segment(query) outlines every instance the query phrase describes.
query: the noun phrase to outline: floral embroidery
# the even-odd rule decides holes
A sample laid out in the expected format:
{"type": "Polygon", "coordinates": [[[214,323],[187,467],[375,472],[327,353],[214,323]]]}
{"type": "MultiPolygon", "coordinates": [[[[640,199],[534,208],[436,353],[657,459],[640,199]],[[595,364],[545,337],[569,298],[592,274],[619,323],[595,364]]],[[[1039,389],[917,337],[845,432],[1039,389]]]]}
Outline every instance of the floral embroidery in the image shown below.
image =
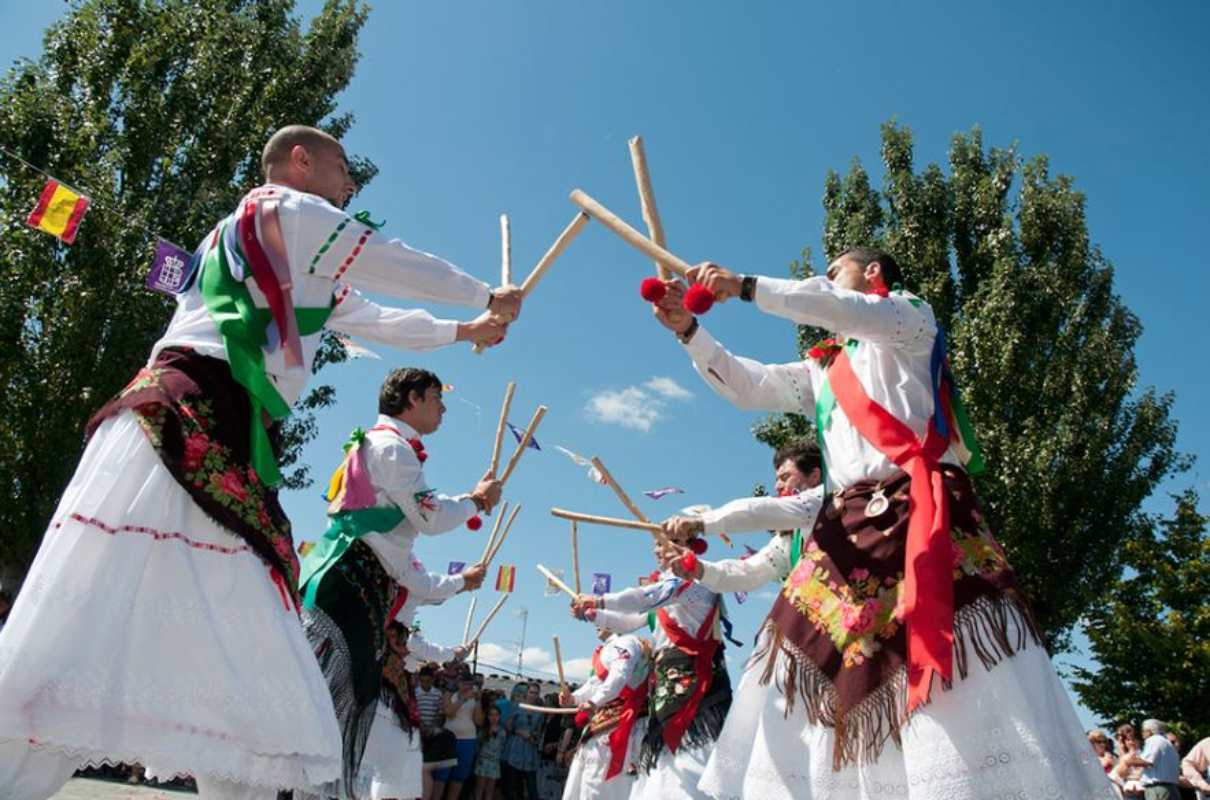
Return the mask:
{"type": "MultiPolygon", "coordinates": [[[[812,538],[805,545],[801,559],[786,581],[783,593],[796,610],[827,635],[841,656],[845,667],[859,666],[881,649],[882,643],[895,635],[903,623],[903,572],[881,578],[862,567],[852,569],[844,580],[838,580],[823,562],[827,556],[812,538]]],[[[978,535],[971,535],[954,528],[951,533],[955,580],[968,576],[992,575],[1009,569],[1007,560],[985,525],[980,525],[978,535]]]]}

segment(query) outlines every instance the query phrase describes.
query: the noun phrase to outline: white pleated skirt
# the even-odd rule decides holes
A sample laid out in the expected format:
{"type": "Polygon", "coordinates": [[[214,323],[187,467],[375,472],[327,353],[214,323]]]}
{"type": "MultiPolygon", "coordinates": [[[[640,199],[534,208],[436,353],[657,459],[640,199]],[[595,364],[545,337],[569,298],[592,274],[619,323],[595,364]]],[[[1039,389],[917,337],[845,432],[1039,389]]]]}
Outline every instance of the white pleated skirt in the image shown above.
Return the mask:
{"type": "Polygon", "coordinates": [[[286,604],[263,562],[243,541],[209,519],[165,469],[130,411],[104,422],[92,438],[60,502],[8,622],[0,634],[0,743],[56,752],[82,765],[138,761],[159,777],[189,774],[231,783],[269,788],[308,788],[340,777],[341,738],[328,690],[294,609],[286,604]]]}
{"type": "Polygon", "coordinates": [[[638,755],[639,747],[646,732],[646,717],[637,720],[631,732],[626,763],[621,773],[606,781],[605,779],[612,755],[610,750],[608,733],[596,736],[580,744],[571,763],[568,776],[564,786],[563,800],[626,800],[634,795],[635,776],[629,772],[638,755]]]}
{"type": "Polygon", "coordinates": [[[419,798],[423,793],[423,760],[419,730],[410,737],[400,726],[394,711],[387,703],[380,702],[377,708],[362,760],[358,779],[360,785],[359,796],[368,796],[372,800],[419,798]]]}
{"type": "MultiPolygon", "coordinates": [[[[1111,800],[1116,797],[1089,746],[1071,704],[1043,647],[1031,644],[989,671],[971,657],[968,675],[947,692],[934,685],[931,703],[916,712],[902,732],[902,750],[889,741],[875,764],[832,771],[832,730],[808,722],[800,699],[787,719],[786,703],[775,682],[762,686],[759,680],[765,661],[747,667],[737,688],[729,714],[699,786],[709,797],[726,799],[809,800],[1111,800]]],[[[785,660],[777,666],[779,681],[785,678],[785,660]]]]}
{"type": "MultiPolygon", "coordinates": [[[[697,787],[712,753],[718,744],[708,746],[693,748],[683,746],[674,754],[665,749],[661,751],[655,767],[647,774],[640,770],[630,797],[646,800],[677,799],[705,800],[709,796],[697,787]]],[[[730,713],[734,713],[734,703],[730,713]]]]}

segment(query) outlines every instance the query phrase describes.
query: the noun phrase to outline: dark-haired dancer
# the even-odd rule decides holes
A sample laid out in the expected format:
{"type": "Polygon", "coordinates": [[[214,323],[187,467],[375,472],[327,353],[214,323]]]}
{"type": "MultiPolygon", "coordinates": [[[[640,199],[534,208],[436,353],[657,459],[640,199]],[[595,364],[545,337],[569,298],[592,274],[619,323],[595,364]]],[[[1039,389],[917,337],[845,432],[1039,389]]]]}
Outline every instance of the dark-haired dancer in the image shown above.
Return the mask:
{"type": "Polygon", "coordinates": [[[725,733],[700,785],[709,796],[779,798],[907,798],[911,800],[988,800],[999,797],[1110,797],[1108,785],[1083,737],[1074,711],[1048,659],[1006,559],[982,518],[968,472],[982,466],[945,364],[944,339],[926,302],[900,288],[903,279],[893,258],[876,250],[856,249],[837,257],[825,275],[798,282],[737,275],[714,265],[699,266],[690,275],[723,299],[738,297],[772,314],[837,332],[839,338],[818,343],[803,361],[771,365],[731,355],[678,306],[681,288],[675,283],[657,309],[657,318],[680,337],[704,381],[739,408],[804,413],[816,421],[830,497],[764,625],[754,658],[762,664],[760,679],[743,681],[725,733]]]}
{"type": "MultiPolygon", "coordinates": [[[[378,422],[366,432],[354,431],[344,461],[330,483],[329,529],[305,559],[302,570],[303,624],[329,687],[343,738],[344,767],[340,784],[325,787],[325,792],[351,798],[365,791],[357,779],[381,692],[388,624],[405,603],[412,588],[429,595],[436,590],[428,573],[413,566],[412,545],[419,534],[441,534],[462,525],[478,512],[489,513],[500,499],[500,482],[487,474],[470,493],[451,498],[427,487],[422,466],[428,455],[420,438],[438,430],[445,410],[441,382],[432,372],[408,367],[390,372],[380,391],[378,422]]],[[[463,589],[475,589],[482,583],[485,567],[477,564],[462,574],[463,589]]]]}
{"type": "Polygon", "coordinates": [[[496,341],[504,328],[485,315],[469,324],[435,319],[425,311],[378,307],[356,289],[485,309],[506,321],[516,314],[521,298],[516,288],[497,292],[442,260],[387,238],[365,217],[340,210],[355,190],[340,142],[313,127],[289,126],[272,135],[261,158],[266,184],[251,191],[202,241],[195,254],[196,276],[178,298],[176,312],[142,372],[88,424],[89,440],[0,637],[0,796],[8,800],[41,800],[55,794],[81,763],[142,762],[153,776],[194,775],[202,798],[274,798],[278,790],[333,779],[340,771],[340,741],[328,694],[296,616],[297,563],[288,521],[275,498],[280,475],[266,426],[285,417],[304,389],[325,328],[408,349],[431,349],[461,340],[496,341]]]}

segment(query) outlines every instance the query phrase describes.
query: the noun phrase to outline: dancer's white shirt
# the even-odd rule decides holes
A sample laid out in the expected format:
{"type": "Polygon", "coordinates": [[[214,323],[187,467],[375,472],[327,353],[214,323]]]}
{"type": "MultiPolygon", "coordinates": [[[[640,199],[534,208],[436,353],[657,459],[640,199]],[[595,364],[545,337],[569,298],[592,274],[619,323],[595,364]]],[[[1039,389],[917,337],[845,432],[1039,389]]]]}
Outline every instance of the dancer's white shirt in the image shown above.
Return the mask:
{"type": "MultiPolygon", "coordinates": [[[[422,351],[453,343],[458,322],[438,319],[423,310],[382,307],[362,297],[357,289],[381,293],[387,296],[485,309],[490,299],[490,287],[441,258],[410,247],[398,239],[392,239],[356,221],[348,222],[321,255],[320,251],[349,215],[322,198],[275,184],[281,195],[277,213],[288,257],[294,307],[324,307],[339,299],[325,327],[395,347],[422,351]],[[335,276],[368,230],[369,235],[337,283],[335,276]]],[[[151,362],[164,347],[190,347],[202,354],[226,360],[225,347],[195,280],[190,289],[178,296],[178,307],[165,333],[152,350],[151,362]]],[[[302,369],[287,369],[281,347],[265,351],[265,370],[286,402],[292,404],[301,396],[322,338],[319,333],[301,337],[304,364],[302,369]]],[[[268,302],[252,280],[244,283],[257,307],[268,308],[268,302]]],[[[207,248],[215,231],[207,235],[198,248],[207,248]]]]}
{"type": "Polygon", "coordinates": [[[603,680],[597,676],[595,669],[591,670],[588,680],[572,694],[577,703],[587,702],[599,707],[616,699],[627,686],[635,690],[643,685],[647,679],[649,668],[639,637],[629,634],[614,634],[602,644],[600,655],[601,664],[609,671],[603,680]]]}
{"type": "Polygon", "coordinates": [[[704,525],[704,533],[709,534],[745,532],[767,530],[791,530],[799,527],[809,530],[821,506],[823,491],[820,487],[792,495],[780,496],[746,497],[733,500],[720,507],[706,511],[699,515],[704,525]]]}
{"type": "MultiPolygon", "coordinates": [[[[414,577],[410,583],[403,583],[409,590],[408,597],[395,616],[395,620],[408,627],[412,625],[420,607],[426,605],[439,605],[462,590],[464,583],[462,576],[428,572],[423,563],[413,556],[408,573],[414,577]]],[[[455,649],[427,641],[420,629],[411,633],[408,640],[408,669],[430,662],[445,663],[455,658],[455,649]]]]}
{"type": "MultiPolygon", "coordinates": [[[[836,287],[824,275],[798,281],[759,277],[754,299],[762,310],[800,324],[819,326],[860,342],[850,359],[855,373],[869,396],[923,438],[935,407],[928,362],[938,328],[930,305],[900,292],[884,298],[836,287]]],[[[699,374],[719,395],[743,409],[801,413],[814,420],[816,397],[827,374],[814,359],[769,365],[734,355],[701,327],[685,346],[699,374]]],[[[843,489],[862,479],[883,480],[900,469],[859,433],[838,405],[833,411],[823,444],[829,487],[843,489]]],[[[957,464],[961,461],[951,447],[941,461],[957,464]]]]}
{"type": "MultiPolygon", "coordinates": [[[[597,611],[595,621],[597,627],[619,633],[629,633],[647,625],[649,612],[663,608],[680,628],[694,637],[715,606],[718,597],[717,593],[698,583],[686,582],[668,570],[663,570],[658,580],[644,586],[632,587],[619,592],[603,595],[606,607],[597,611]]],[[[654,633],[654,646],[658,650],[672,645],[662,626],[657,624],[654,633]]]]}

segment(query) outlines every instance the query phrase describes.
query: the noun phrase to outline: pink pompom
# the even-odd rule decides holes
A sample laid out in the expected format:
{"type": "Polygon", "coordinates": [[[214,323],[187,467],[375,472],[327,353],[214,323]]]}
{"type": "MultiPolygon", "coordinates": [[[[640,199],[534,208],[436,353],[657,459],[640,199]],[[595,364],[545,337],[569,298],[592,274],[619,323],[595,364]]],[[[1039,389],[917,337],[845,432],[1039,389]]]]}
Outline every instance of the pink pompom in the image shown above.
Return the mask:
{"type": "Polygon", "coordinates": [[[709,311],[715,301],[715,297],[711,291],[701,284],[693,284],[686,292],[683,299],[683,305],[686,310],[694,314],[703,314],[709,311]]]}
{"type": "Polygon", "coordinates": [[[470,517],[466,522],[466,527],[472,531],[478,531],[482,526],[482,519],[477,515],[470,517]]]}
{"type": "Polygon", "coordinates": [[[590,715],[585,711],[579,711],[575,716],[574,720],[576,727],[581,728],[587,725],[590,718],[590,715]]]}
{"type": "Polygon", "coordinates": [[[640,293],[643,299],[651,303],[658,303],[664,298],[667,292],[667,288],[661,280],[655,277],[648,277],[641,282],[640,293]]]}
{"type": "Polygon", "coordinates": [[[692,552],[697,555],[702,555],[708,550],[708,544],[704,538],[694,538],[689,541],[689,547],[692,552]]]}

